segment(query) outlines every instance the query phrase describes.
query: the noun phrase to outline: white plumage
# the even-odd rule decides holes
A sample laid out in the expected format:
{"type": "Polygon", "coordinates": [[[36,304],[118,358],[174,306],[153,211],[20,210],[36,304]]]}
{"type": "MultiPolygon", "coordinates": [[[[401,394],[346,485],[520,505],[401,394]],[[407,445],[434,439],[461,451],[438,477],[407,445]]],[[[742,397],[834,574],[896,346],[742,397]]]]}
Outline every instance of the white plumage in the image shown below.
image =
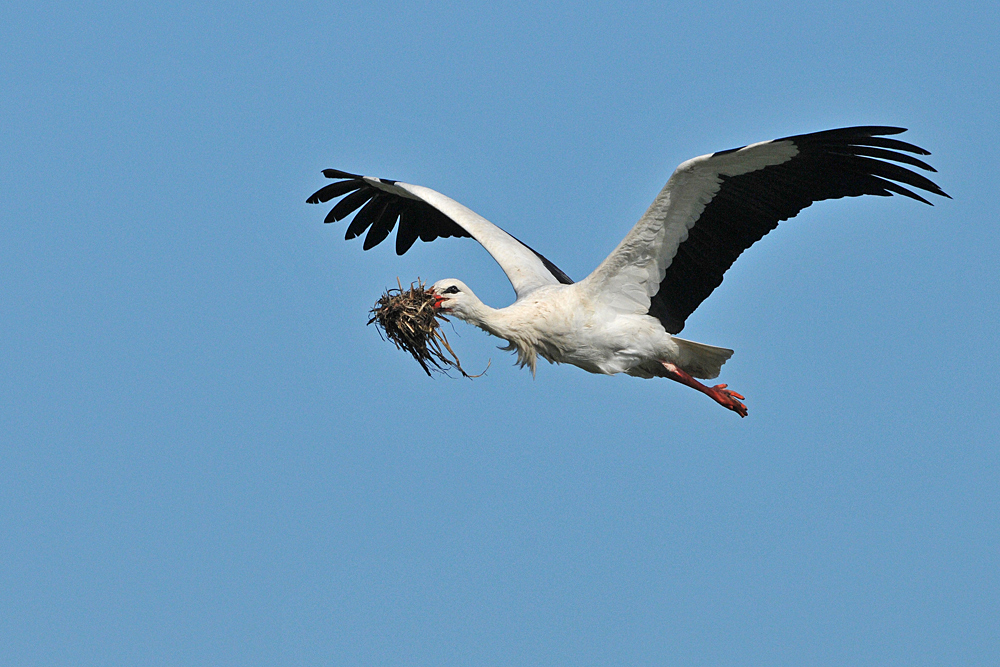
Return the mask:
{"type": "Polygon", "coordinates": [[[885,136],[905,131],[889,127],[854,127],[783,138],[694,158],[680,165],[640,220],[617,247],[588,277],[576,283],[543,256],[463,205],[429,188],[332,170],[323,173],[336,180],[307,199],[313,204],[344,196],[326,218],[326,222],[338,221],[357,211],[347,230],[348,240],[366,232],[365,250],[383,241],[399,221],[396,243],[397,254],[403,254],[418,238],[427,241],[449,236],[471,237],[479,241],[501,266],[516,292],[516,301],[505,309],[486,306],[464,283],[450,278],[433,284],[439,308],[508,342],[520,362],[535,371],[538,356],[554,363],[570,363],[593,373],[625,373],[642,378],[667,377],[699,390],[744,417],[743,397],[721,385],[710,388],[695,380],[716,378],[733,351],[677,338],[688,315],[721,283],[723,275],[741,253],[778,224],[816,201],[847,196],[899,194],[930,203],[903,185],[948,197],[935,183],[895,162],[934,171],[929,165],[907,153],[928,155],[924,149],[885,136]]]}

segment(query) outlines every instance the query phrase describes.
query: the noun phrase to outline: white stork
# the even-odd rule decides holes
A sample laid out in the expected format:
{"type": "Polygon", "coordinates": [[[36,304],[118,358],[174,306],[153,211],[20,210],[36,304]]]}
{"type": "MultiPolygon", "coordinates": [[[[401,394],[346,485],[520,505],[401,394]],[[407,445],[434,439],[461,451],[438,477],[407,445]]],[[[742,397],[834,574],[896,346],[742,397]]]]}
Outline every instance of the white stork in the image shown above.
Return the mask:
{"type": "Polygon", "coordinates": [[[329,169],[323,175],[334,180],[306,200],[316,204],[343,196],[326,217],[325,223],[338,221],[357,211],[346,232],[347,240],[367,232],[363,246],[366,251],[385,240],[398,221],[396,252],[402,256],[418,238],[427,243],[439,237],[473,237],[490,253],[507,275],[517,296],[513,305],[498,309],[484,305],[462,281],[447,278],[432,285],[437,307],[508,342],[507,350],[516,350],[521,367],[528,365],[534,374],[538,355],[552,363],[570,363],[592,373],[623,373],[642,378],[666,377],[699,390],[742,417],[747,415],[744,397],[721,384],[709,388],[694,378],[714,379],[734,351],[677,338],[687,318],[722,281],[723,276],[739,255],[771,230],[814,202],[848,196],[898,194],[931,204],[906,186],[948,197],[933,181],[894,162],[934,171],[931,166],[909,154],[929,155],[929,151],[887,136],[906,131],[902,128],[870,126],[845,128],[788,137],[706,155],[682,162],[642,217],[612,253],[587,278],[575,283],[548,259],[466,207],[429,188],[329,169]]]}

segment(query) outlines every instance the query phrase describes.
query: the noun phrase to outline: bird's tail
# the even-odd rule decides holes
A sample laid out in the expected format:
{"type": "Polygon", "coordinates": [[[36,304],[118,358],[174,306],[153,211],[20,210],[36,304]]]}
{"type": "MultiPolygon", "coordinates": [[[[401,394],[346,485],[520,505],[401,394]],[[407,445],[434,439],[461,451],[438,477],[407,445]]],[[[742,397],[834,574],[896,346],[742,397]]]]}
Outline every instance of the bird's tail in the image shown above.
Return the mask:
{"type": "Polygon", "coordinates": [[[674,341],[679,345],[681,354],[677,365],[695,378],[704,379],[713,379],[719,376],[723,364],[733,355],[734,351],[730,349],[722,348],[673,337],[674,341]]]}

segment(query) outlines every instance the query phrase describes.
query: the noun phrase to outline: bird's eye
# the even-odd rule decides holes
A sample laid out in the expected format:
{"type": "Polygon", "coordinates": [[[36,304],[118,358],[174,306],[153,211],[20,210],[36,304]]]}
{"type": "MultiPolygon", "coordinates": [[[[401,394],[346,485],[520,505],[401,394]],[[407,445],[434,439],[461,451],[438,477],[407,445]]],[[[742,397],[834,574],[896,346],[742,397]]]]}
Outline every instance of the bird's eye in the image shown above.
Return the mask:
{"type": "Polygon", "coordinates": [[[449,287],[443,291],[443,294],[454,294],[459,293],[460,290],[455,286],[451,286],[449,287]]]}

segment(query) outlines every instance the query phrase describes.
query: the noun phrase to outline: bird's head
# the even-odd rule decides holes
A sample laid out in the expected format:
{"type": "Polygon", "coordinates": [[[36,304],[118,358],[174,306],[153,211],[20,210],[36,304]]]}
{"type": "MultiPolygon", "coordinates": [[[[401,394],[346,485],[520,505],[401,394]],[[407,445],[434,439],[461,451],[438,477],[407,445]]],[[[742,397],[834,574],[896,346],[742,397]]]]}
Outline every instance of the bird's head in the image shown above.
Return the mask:
{"type": "Polygon", "coordinates": [[[464,320],[468,319],[477,309],[481,302],[469,288],[461,281],[454,279],[444,279],[435,283],[430,289],[435,298],[434,308],[439,311],[450,314],[464,320]]]}

